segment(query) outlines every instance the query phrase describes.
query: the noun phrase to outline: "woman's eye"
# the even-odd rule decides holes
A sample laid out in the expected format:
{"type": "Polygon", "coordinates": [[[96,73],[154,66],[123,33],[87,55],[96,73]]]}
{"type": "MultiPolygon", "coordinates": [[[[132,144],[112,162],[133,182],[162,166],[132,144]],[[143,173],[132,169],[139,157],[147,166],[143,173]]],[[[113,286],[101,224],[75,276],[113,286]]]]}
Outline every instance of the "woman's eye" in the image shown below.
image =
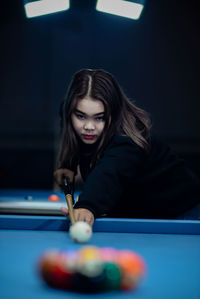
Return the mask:
{"type": "Polygon", "coordinates": [[[100,117],[96,117],[96,120],[99,121],[104,121],[104,117],[102,116],[100,117]]]}
{"type": "Polygon", "coordinates": [[[76,114],[76,117],[79,119],[84,119],[85,117],[84,116],[80,114],[76,114]]]}

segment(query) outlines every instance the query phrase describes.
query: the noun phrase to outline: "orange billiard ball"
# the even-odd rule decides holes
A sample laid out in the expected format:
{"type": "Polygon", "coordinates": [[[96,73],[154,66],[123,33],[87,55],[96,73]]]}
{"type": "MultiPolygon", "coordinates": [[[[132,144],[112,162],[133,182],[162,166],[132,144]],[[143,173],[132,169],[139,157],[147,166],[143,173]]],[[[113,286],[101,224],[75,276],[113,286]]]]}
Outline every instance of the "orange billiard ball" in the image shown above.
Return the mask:
{"type": "Polygon", "coordinates": [[[49,196],[48,199],[49,201],[53,201],[56,202],[60,200],[59,196],[54,194],[53,194],[49,196]]]}

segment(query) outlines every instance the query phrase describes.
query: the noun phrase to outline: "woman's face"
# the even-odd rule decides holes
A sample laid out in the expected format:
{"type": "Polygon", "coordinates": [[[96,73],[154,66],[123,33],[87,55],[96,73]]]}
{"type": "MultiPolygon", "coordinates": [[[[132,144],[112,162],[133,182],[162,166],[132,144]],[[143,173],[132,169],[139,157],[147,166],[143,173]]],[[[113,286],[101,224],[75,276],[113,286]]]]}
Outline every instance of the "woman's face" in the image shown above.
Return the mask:
{"type": "Polygon", "coordinates": [[[71,116],[73,128],[81,140],[86,144],[94,144],[100,137],[101,136],[105,126],[105,111],[103,103],[100,101],[92,98],[88,96],[85,97],[85,98],[78,100],[77,104],[74,111],[71,116]]]}

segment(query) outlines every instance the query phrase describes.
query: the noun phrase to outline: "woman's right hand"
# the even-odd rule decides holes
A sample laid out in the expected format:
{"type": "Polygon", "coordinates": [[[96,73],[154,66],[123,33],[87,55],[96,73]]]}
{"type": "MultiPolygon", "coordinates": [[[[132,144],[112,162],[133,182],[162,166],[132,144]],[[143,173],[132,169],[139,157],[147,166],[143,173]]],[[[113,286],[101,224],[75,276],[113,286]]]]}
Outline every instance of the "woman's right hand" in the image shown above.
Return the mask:
{"type": "Polygon", "coordinates": [[[73,182],[73,180],[74,172],[68,169],[64,168],[59,168],[61,169],[57,169],[54,173],[54,177],[56,181],[56,183],[60,186],[64,185],[63,184],[63,178],[64,176],[68,178],[71,183],[73,182]]]}
{"type": "MultiPolygon", "coordinates": [[[[94,216],[92,212],[90,210],[82,208],[77,208],[79,209],[74,209],[74,217],[76,222],[79,221],[87,222],[92,228],[94,221],[94,216]]],[[[69,211],[65,207],[61,207],[61,210],[64,215],[70,219],[69,211]]]]}

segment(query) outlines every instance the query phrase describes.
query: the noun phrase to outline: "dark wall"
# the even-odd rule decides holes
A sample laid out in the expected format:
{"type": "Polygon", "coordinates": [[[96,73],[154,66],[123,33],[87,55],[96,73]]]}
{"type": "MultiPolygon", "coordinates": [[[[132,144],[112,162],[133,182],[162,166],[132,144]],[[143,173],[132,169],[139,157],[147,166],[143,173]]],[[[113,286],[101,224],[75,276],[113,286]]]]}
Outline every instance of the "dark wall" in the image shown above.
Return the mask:
{"type": "Polygon", "coordinates": [[[129,97],[134,100],[137,105],[147,110],[151,115],[155,132],[185,158],[187,163],[200,175],[200,153],[199,113],[200,109],[198,80],[199,76],[199,19],[196,1],[146,1],[146,5],[141,17],[138,21],[131,20],[102,13],[95,11],[95,1],[89,1],[73,0],[69,11],[31,19],[25,19],[22,1],[15,1],[15,4],[5,4],[1,11],[1,36],[0,77],[1,81],[0,96],[0,188],[35,188],[50,189],[53,185],[52,173],[54,168],[59,139],[59,125],[58,110],[71,78],[74,72],[82,68],[102,68],[114,74],[129,97]]]}

